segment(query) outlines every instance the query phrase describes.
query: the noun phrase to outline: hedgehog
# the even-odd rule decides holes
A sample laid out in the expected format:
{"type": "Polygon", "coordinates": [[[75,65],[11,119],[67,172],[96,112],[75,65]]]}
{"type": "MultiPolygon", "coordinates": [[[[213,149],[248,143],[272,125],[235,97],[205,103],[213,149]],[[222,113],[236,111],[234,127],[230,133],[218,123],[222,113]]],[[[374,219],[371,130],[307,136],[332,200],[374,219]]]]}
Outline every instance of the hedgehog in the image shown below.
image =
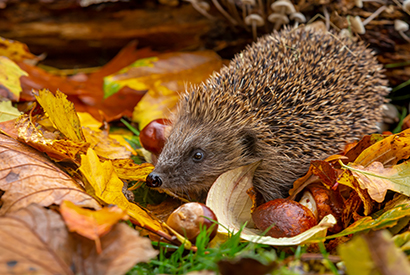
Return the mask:
{"type": "Polygon", "coordinates": [[[179,103],[169,135],[153,171],[147,177],[146,182],[149,187],[157,187],[182,195],[194,194],[204,197],[212,184],[221,174],[241,166],[261,161],[254,174],[253,185],[266,201],[286,197],[294,181],[306,173],[312,160],[322,159],[341,150],[347,142],[351,142],[378,130],[377,124],[382,120],[382,109],[389,91],[382,67],[377,61],[374,53],[362,43],[330,33],[306,28],[288,28],[262,37],[235,56],[231,62],[200,85],[192,87],[183,97],[179,103]]]}

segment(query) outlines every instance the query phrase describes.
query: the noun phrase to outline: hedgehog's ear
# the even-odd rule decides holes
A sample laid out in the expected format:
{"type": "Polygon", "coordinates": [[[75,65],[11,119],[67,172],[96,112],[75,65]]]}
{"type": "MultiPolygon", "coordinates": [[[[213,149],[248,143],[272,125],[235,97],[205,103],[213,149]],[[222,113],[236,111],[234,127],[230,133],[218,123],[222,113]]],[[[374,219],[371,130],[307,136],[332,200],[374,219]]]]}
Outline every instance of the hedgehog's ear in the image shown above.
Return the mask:
{"type": "Polygon", "coordinates": [[[247,129],[243,129],[240,133],[240,136],[242,144],[243,151],[242,152],[242,156],[246,157],[247,156],[253,156],[253,158],[256,154],[257,150],[256,145],[257,147],[257,138],[255,133],[251,130],[247,129]]]}

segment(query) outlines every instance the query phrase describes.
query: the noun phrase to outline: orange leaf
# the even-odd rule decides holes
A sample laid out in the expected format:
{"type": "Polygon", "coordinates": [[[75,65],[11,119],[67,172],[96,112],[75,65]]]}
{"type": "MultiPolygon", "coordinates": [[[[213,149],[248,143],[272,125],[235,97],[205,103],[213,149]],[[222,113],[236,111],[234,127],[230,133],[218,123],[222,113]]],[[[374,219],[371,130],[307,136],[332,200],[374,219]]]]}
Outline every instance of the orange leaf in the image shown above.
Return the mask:
{"type": "Polygon", "coordinates": [[[82,208],[69,201],[64,201],[60,206],[60,212],[70,232],[75,232],[91,240],[96,241],[97,248],[97,252],[101,253],[101,247],[100,238],[109,232],[113,226],[121,220],[127,220],[128,216],[125,211],[115,206],[108,207],[95,211],[82,208]]]}

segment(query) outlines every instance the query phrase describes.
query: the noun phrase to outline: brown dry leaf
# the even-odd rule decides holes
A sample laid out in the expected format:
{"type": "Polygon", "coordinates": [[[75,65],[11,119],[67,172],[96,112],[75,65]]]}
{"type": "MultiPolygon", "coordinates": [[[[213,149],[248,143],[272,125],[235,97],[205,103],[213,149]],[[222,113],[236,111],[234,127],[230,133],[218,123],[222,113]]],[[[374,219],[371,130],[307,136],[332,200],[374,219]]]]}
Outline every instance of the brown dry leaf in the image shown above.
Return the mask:
{"type": "Polygon", "coordinates": [[[88,193],[107,204],[114,204],[127,211],[127,214],[142,227],[150,228],[154,231],[164,231],[160,223],[149,215],[141,208],[127,200],[122,191],[123,183],[116,174],[111,161],[106,161],[101,163],[96,153],[90,148],[89,148],[86,155],[81,155],[81,166],[79,169],[87,180],[86,189],[88,193]]]}
{"type": "Polygon", "coordinates": [[[57,89],[55,97],[51,92],[47,90],[43,89],[38,92],[35,96],[37,100],[42,107],[52,123],[55,129],[62,133],[66,138],[74,142],[84,142],[85,140],[84,136],[82,132],[80,121],[74,107],[73,103],[67,100],[67,96],[59,91],[57,89]]]}
{"type": "Polygon", "coordinates": [[[154,167],[151,163],[135,164],[132,159],[115,159],[117,160],[112,160],[112,164],[116,173],[118,177],[124,180],[140,181],[144,181],[145,182],[147,175],[153,171],[154,167]]]}
{"type": "Polygon", "coordinates": [[[17,62],[29,59],[30,60],[38,60],[39,58],[32,54],[29,50],[26,44],[20,42],[7,39],[0,37],[0,56],[4,56],[16,62],[17,62]]]}
{"type": "Polygon", "coordinates": [[[32,203],[38,203],[44,206],[48,206],[52,204],[59,204],[64,200],[70,200],[81,206],[99,209],[100,205],[89,195],[82,190],[76,182],[41,153],[15,140],[4,135],[0,134],[0,187],[5,193],[1,198],[3,202],[2,208],[0,210],[0,215],[12,211],[25,207],[32,203]]]}
{"type": "Polygon", "coordinates": [[[131,152],[129,151],[116,140],[110,137],[107,131],[97,130],[92,130],[88,128],[83,128],[83,131],[86,141],[91,144],[91,148],[93,148],[98,155],[106,159],[129,159],[131,156],[131,152]]]}
{"type": "Polygon", "coordinates": [[[110,232],[101,238],[102,253],[98,254],[95,248],[94,242],[78,235],[73,233],[69,233],[61,217],[52,210],[47,210],[37,205],[31,205],[26,208],[0,217],[0,249],[0,274],[33,274],[52,275],[56,274],[69,275],[93,274],[112,275],[123,274],[138,262],[148,261],[157,254],[147,238],[139,237],[138,232],[123,224],[116,224],[110,232]]]}
{"type": "Polygon", "coordinates": [[[372,163],[365,168],[362,166],[353,163],[342,167],[349,169],[357,180],[361,189],[366,189],[371,198],[380,204],[384,199],[388,189],[405,195],[410,196],[410,161],[406,161],[398,165],[395,165],[390,168],[384,168],[383,164],[377,161],[372,163]]]}
{"type": "Polygon", "coordinates": [[[26,115],[22,115],[17,121],[15,126],[18,133],[18,138],[39,151],[47,154],[51,158],[56,161],[65,161],[70,160],[74,162],[77,162],[80,152],[85,153],[90,144],[86,142],[75,142],[61,137],[60,133],[56,130],[52,132],[46,129],[35,121],[35,119],[26,115]]]}
{"type": "Polygon", "coordinates": [[[100,238],[109,232],[113,226],[121,220],[127,220],[128,216],[125,211],[115,206],[109,206],[99,210],[95,211],[82,208],[69,201],[64,201],[60,206],[60,212],[70,232],[75,232],[91,240],[96,241],[96,249],[99,254],[101,251],[101,245],[100,238]]]}
{"type": "Polygon", "coordinates": [[[338,173],[336,169],[334,168],[332,164],[326,161],[320,161],[316,160],[318,161],[313,161],[311,162],[312,172],[314,175],[318,176],[322,183],[324,185],[330,188],[334,186],[338,177],[338,173]]]}
{"type": "MultiPolygon", "coordinates": [[[[28,74],[22,70],[11,60],[4,56],[0,56],[0,96],[7,98],[13,101],[18,101],[20,97],[20,94],[22,90],[20,83],[20,77],[28,74]]],[[[1,46],[0,49],[1,51],[1,46]]]]}

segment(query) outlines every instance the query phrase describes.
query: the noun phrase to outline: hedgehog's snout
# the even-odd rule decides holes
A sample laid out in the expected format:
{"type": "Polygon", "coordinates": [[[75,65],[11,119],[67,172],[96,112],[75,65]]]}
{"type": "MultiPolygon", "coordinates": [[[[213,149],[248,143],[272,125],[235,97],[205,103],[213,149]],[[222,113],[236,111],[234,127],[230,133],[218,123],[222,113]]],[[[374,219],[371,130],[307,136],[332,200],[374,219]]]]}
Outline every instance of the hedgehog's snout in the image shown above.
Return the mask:
{"type": "Polygon", "coordinates": [[[163,183],[161,177],[157,174],[153,172],[152,172],[147,176],[146,181],[146,185],[149,187],[160,187],[162,184],[163,183]]]}

